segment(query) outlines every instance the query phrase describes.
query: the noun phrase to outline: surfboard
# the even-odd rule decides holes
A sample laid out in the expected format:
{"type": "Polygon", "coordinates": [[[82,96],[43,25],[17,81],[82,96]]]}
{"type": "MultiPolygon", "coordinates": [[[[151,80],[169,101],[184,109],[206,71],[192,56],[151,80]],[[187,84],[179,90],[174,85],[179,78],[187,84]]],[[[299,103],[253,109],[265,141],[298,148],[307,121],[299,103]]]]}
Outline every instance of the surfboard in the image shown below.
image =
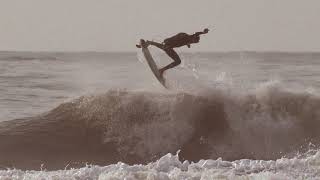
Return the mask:
{"type": "Polygon", "coordinates": [[[142,47],[142,52],[152,72],[157,79],[163,86],[163,87],[167,88],[166,84],[165,83],[165,79],[161,76],[158,68],[149,50],[145,41],[146,40],[141,39],[140,41],[141,49],[142,47]]]}

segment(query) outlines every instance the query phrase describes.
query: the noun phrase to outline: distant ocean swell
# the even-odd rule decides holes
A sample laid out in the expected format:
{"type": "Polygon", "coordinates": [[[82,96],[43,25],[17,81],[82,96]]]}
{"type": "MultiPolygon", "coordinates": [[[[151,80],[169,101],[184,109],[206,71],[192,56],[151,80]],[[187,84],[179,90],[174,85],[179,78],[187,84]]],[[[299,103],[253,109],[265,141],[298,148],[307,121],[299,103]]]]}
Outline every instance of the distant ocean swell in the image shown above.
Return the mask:
{"type": "Polygon", "coordinates": [[[143,91],[111,90],[103,94],[82,97],[60,105],[56,108],[42,115],[0,123],[0,149],[1,153],[0,162],[1,168],[12,167],[27,169],[39,169],[42,163],[46,169],[60,169],[67,166],[72,167],[82,166],[86,163],[101,165],[116,163],[120,161],[131,164],[136,163],[146,163],[157,160],[167,153],[175,153],[180,150],[178,157],[182,160],[198,161],[202,159],[216,159],[220,157],[225,160],[250,159],[278,159],[284,156],[292,157],[312,149],[317,149],[320,141],[320,110],[320,98],[316,95],[304,92],[291,92],[272,85],[244,95],[216,90],[212,90],[202,94],[180,93],[155,93],[143,91]]]}

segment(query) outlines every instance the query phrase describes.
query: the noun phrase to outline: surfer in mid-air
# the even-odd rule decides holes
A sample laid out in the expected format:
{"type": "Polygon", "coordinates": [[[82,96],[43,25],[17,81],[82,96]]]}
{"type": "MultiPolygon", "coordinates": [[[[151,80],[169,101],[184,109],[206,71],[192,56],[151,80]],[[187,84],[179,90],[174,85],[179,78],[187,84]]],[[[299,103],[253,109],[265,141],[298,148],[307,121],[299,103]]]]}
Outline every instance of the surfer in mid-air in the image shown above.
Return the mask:
{"type": "MultiPolygon", "coordinates": [[[[159,70],[161,76],[163,75],[164,71],[165,71],[174,67],[180,64],[181,60],[179,56],[173,48],[181,47],[182,46],[187,46],[189,49],[191,46],[191,44],[198,43],[200,39],[200,35],[209,33],[209,31],[208,27],[201,32],[197,32],[191,35],[184,33],[179,33],[174,36],[171,37],[166,39],[161,43],[156,42],[152,41],[146,41],[146,46],[152,45],[157,47],[165,51],[167,55],[173,59],[175,61],[160,69],[159,70]]],[[[141,48],[141,45],[136,45],[137,48],[141,48]]]]}

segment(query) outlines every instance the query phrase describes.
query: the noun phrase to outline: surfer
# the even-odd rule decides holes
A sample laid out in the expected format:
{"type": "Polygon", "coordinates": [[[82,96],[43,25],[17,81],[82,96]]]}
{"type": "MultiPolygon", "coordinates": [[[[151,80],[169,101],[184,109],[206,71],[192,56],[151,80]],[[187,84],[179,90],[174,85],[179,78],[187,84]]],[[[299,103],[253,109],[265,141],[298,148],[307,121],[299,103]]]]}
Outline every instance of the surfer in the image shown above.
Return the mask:
{"type": "MultiPolygon", "coordinates": [[[[165,51],[168,56],[174,60],[175,61],[166,66],[158,70],[160,71],[161,77],[165,71],[174,67],[180,64],[181,60],[179,56],[173,48],[181,47],[186,45],[189,49],[191,46],[191,44],[198,43],[200,39],[200,35],[209,33],[209,31],[208,27],[201,32],[197,32],[191,35],[190,35],[186,33],[179,33],[174,36],[171,37],[166,39],[161,43],[156,42],[152,41],[146,41],[147,46],[152,45],[157,47],[165,51]]],[[[141,45],[136,45],[137,48],[141,48],[141,45]]]]}

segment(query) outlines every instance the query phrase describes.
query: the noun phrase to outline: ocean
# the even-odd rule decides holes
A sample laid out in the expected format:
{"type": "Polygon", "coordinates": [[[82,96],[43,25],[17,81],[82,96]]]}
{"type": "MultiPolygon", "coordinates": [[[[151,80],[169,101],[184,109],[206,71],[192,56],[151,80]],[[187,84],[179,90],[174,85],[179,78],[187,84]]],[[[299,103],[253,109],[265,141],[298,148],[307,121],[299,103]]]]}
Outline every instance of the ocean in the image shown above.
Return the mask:
{"type": "MultiPolygon", "coordinates": [[[[190,179],[194,180],[221,179],[320,179],[320,94],[320,53],[304,52],[295,53],[279,52],[180,52],[183,63],[176,68],[166,71],[164,75],[169,89],[163,88],[149,69],[140,52],[114,52],[110,53],[94,52],[0,52],[0,179],[151,179],[163,180],[172,179],[190,179]]],[[[167,64],[171,61],[164,53],[156,49],[150,49],[159,67],[167,64]]]]}

